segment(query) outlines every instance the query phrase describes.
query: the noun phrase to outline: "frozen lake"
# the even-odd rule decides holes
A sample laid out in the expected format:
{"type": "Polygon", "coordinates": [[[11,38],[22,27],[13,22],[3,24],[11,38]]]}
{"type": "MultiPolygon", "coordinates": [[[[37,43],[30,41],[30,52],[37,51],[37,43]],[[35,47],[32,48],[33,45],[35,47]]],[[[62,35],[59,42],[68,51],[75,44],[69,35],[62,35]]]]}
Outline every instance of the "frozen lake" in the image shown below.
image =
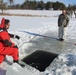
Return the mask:
{"type": "MultiPolygon", "coordinates": [[[[75,60],[76,54],[76,34],[75,36],[76,32],[76,19],[74,17],[74,13],[72,18],[70,18],[70,22],[68,27],[67,28],[67,36],[66,34],[67,38],[62,42],[57,40],[58,38],[58,28],[57,24],[58,16],[61,12],[62,11],[35,11],[29,10],[31,11],[27,10],[14,10],[12,11],[10,10],[5,12],[12,13],[16,13],[14,14],[19,13],[20,15],[20,13],[24,14],[27,13],[25,14],[38,15],[46,15],[50,17],[29,17],[23,16],[25,17],[17,16],[0,16],[0,21],[3,17],[9,19],[10,19],[11,23],[11,25],[9,31],[10,32],[16,34],[20,36],[20,40],[14,39],[11,40],[14,42],[19,46],[19,53],[20,59],[27,56],[29,54],[33,52],[33,51],[40,50],[44,51],[51,52],[55,53],[60,54],[57,60],[52,63],[52,66],[50,66],[42,73],[39,71],[35,69],[30,66],[27,66],[27,63],[25,69],[22,69],[18,64],[14,64],[11,66],[7,65],[9,64],[4,64],[3,62],[2,66],[5,68],[5,72],[3,69],[3,73],[5,73],[6,69],[8,70],[8,74],[6,75],[10,75],[12,72],[12,75],[16,75],[18,74],[22,75],[21,72],[22,70],[23,74],[23,75],[27,73],[29,75],[75,75],[76,65],[75,63],[74,63],[76,59],[75,60]],[[71,60],[72,62],[69,63],[73,64],[75,65],[70,67],[65,63],[68,63],[66,62],[71,60]],[[31,35],[24,32],[24,31],[31,32],[29,33],[39,34],[38,36],[34,35],[31,35]],[[74,57],[74,61],[72,60],[74,57]],[[69,56],[68,54],[69,52],[69,56]]],[[[12,60],[10,57],[7,57],[9,61],[12,60]]]]}

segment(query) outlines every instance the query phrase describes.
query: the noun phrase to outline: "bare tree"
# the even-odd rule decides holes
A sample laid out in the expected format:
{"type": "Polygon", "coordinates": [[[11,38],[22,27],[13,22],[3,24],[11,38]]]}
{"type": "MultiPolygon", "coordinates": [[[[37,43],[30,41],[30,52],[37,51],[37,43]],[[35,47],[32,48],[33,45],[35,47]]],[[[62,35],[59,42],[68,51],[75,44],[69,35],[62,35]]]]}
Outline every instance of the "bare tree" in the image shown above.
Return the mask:
{"type": "Polygon", "coordinates": [[[5,9],[6,5],[7,4],[2,1],[4,0],[0,0],[0,8],[3,14],[3,10],[5,9]]]}

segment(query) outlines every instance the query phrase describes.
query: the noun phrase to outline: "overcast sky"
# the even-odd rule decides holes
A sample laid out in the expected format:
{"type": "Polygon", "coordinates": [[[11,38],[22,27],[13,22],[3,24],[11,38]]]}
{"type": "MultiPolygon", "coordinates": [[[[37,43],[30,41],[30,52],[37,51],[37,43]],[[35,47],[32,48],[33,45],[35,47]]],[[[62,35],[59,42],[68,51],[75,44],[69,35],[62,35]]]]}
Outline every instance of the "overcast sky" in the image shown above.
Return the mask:
{"type": "MultiPolygon", "coordinates": [[[[42,0],[45,2],[50,1],[54,1],[52,2],[57,1],[62,2],[66,4],[66,5],[71,4],[76,4],[76,0],[42,0]]],[[[14,3],[17,4],[21,4],[26,0],[14,0],[14,3]]],[[[9,0],[4,0],[6,2],[9,0]]],[[[35,1],[39,1],[41,0],[37,0],[35,1]]],[[[32,1],[33,0],[31,0],[31,1],[32,1]]]]}

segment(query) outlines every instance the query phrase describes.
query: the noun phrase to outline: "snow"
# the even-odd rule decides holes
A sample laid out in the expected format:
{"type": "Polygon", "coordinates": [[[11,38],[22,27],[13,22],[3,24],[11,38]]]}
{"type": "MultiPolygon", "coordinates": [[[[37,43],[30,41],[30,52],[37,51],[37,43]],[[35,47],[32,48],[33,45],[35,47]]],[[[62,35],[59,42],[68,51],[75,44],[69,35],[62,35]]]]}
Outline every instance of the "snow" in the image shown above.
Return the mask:
{"type": "Polygon", "coordinates": [[[75,75],[76,73],[76,61],[75,63],[76,59],[76,54],[74,53],[66,53],[68,54],[62,53],[64,54],[61,54],[57,57],[59,58],[56,58],[48,68],[46,68],[45,74],[48,73],[48,75],[50,75],[51,72],[52,74],[53,75],[75,75]],[[51,69],[50,70],[50,68],[51,68],[51,69]]]}
{"type": "Polygon", "coordinates": [[[5,10],[5,13],[9,13],[18,14],[23,14],[30,15],[34,15],[47,16],[53,16],[52,14],[53,12],[54,16],[57,16],[62,12],[60,11],[53,11],[49,10],[51,11],[45,10],[28,10],[30,11],[26,10],[5,10]],[[56,13],[57,13],[57,14],[56,15],[56,13]]]}
{"type": "Polygon", "coordinates": [[[52,63],[51,65],[50,63],[50,67],[49,65],[44,72],[41,72],[34,68],[26,64],[25,63],[25,68],[20,68],[22,67],[17,64],[16,63],[12,65],[10,65],[12,61],[12,58],[8,56],[7,55],[7,59],[8,59],[10,64],[6,63],[7,61],[6,62],[4,61],[0,66],[0,75],[5,75],[6,72],[6,75],[18,75],[16,74],[21,75],[75,75],[76,73],[76,62],[75,64],[76,58],[76,50],[75,52],[76,48],[75,44],[76,42],[76,19],[74,17],[74,13],[72,18],[70,18],[69,26],[67,28],[67,37],[64,42],[60,42],[56,40],[58,37],[58,28],[57,24],[58,16],[61,12],[62,11],[50,11],[42,10],[44,11],[38,10],[8,10],[4,12],[10,13],[19,14],[24,14],[39,15],[43,15],[43,17],[39,17],[37,16],[35,17],[31,16],[33,17],[27,16],[0,16],[0,21],[3,17],[9,19],[10,19],[11,23],[11,25],[9,31],[11,33],[12,33],[16,34],[20,36],[20,39],[19,40],[15,39],[11,39],[17,46],[18,44],[19,50],[19,58],[21,59],[28,55],[29,54],[36,50],[42,50],[54,52],[60,54],[52,63]],[[26,33],[23,31],[27,31],[33,33],[42,35],[46,36],[50,36],[48,37],[44,37],[32,35],[26,33]],[[49,17],[44,17],[44,15],[48,16],[49,17]],[[49,38],[50,37],[52,38],[49,38]]]}
{"type": "Polygon", "coordinates": [[[30,66],[26,64],[25,63],[25,68],[21,68],[21,66],[15,63],[13,65],[8,67],[7,74],[5,75],[11,75],[12,72],[12,75],[23,75],[21,74],[26,75],[35,75],[40,74],[40,72],[34,68],[33,68],[30,66]]]}
{"type": "Polygon", "coordinates": [[[12,75],[21,75],[27,73],[27,75],[33,74],[29,72],[31,71],[27,72],[29,71],[25,69],[25,72],[21,67],[21,66],[15,63],[16,64],[14,64],[8,68],[7,73],[6,75],[11,75],[12,72],[12,75]],[[19,71],[20,71],[20,72],[19,73],[19,71]]]}

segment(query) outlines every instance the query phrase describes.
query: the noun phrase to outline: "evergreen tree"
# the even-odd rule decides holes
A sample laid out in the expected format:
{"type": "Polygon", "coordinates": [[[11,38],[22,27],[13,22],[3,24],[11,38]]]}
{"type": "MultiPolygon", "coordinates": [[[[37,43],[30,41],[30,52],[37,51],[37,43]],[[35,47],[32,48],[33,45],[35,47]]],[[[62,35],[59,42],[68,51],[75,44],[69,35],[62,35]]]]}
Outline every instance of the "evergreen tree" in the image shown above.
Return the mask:
{"type": "Polygon", "coordinates": [[[65,3],[64,5],[63,3],[56,1],[58,2],[53,3],[53,9],[55,10],[59,10],[66,9],[65,3]]]}
{"type": "Polygon", "coordinates": [[[35,1],[27,0],[25,0],[25,1],[21,6],[22,9],[38,9],[43,10],[44,9],[48,10],[52,8],[55,10],[59,10],[66,9],[65,3],[64,5],[63,3],[56,1],[58,2],[50,2],[50,1],[46,3],[45,4],[42,0],[40,1],[33,0],[35,1]]]}
{"type": "Polygon", "coordinates": [[[41,2],[38,2],[37,8],[41,9],[40,10],[44,9],[45,5],[43,1],[39,1],[41,2]]]}
{"type": "Polygon", "coordinates": [[[47,2],[45,5],[45,9],[48,10],[52,8],[53,6],[53,2],[47,2]]]}

